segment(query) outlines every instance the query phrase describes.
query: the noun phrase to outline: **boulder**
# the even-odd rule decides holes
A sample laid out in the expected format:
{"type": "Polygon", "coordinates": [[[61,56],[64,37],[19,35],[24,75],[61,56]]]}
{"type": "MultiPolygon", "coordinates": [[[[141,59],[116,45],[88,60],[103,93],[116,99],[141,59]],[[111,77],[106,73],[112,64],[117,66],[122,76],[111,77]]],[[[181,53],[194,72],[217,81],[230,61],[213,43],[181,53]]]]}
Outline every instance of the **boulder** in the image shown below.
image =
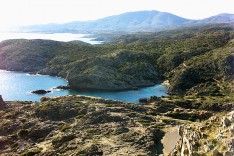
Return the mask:
{"type": "Polygon", "coordinates": [[[43,94],[50,93],[52,91],[40,90],[34,90],[36,91],[32,91],[31,93],[36,94],[43,94]]]}
{"type": "Polygon", "coordinates": [[[225,128],[229,126],[230,126],[231,122],[228,118],[224,117],[221,123],[221,125],[225,128]]]}

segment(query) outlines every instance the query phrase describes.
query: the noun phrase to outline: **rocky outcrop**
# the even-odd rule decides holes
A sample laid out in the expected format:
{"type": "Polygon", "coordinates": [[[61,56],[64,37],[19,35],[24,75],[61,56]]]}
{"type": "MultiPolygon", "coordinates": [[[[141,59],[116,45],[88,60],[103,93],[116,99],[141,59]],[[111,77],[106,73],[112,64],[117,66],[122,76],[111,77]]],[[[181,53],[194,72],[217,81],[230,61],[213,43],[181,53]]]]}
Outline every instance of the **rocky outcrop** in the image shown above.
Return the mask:
{"type": "Polygon", "coordinates": [[[93,90],[91,89],[106,90],[117,90],[134,89],[139,87],[148,86],[154,85],[160,78],[159,73],[154,65],[154,61],[147,54],[141,53],[137,53],[126,51],[118,51],[109,56],[104,56],[90,59],[86,59],[82,61],[76,63],[76,66],[70,69],[68,74],[66,76],[70,85],[75,89],[81,90],[82,89],[86,89],[93,90]]]}
{"type": "Polygon", "coordinates": [[[41,103],[35,103],[17,102],[9,103],[9,107],[0,111],[0,155],[14,155],[15,153],[22,154],[29,152],[33,149],[38,149],[39,155],[53,155],[57,153],[65,155],[69,155],[72,153],[75,155],[126,155],[126,153],[133,156],[137,153],[144,155],[153,155],[162,154],[162,146],[160,142],[164,134],[163,130],[153,127],[158,124],[162,123],[153,116],[144,113],[148,110],[144,106],[116,101],[83,96],[67,96],[63,97],[49,98],[44,97],[41,103]]]}
{"type": "Polygon", "coordinates": [[[180,125],[179,127],[169,127],[163,141],[164,149],[164,154],[172,156],[190,156],[207,154],[210,155],[219,156],[223,155],[226,156],[230,156],[234,155],[234,140],[233,136],[234,132],[234,124],[233,119],[234,111],[233,111],[223,116],[219,114],[213,116],[209,119],[203,123],[202,122],[198,123],[193,123],[180,125]],[[167,139],[172,139],[171,141],[167,141],[167,139]],[[178,130],[175,132],[175,128],[178,130]]]}
{"type": "Polygon", "coordinates": [[[2,97],[2,95],[0,95],[0,108],[2,108],[6,107],[6,103],[4,101],[2,97]]]}
{"type": "Polygon", "coordinates": [[[176,144],[175,145],[174,149],[168,154],[171,156],[193,156],[195,151],[194,150],[194,149],[196,145],[202,137],[200,132],[194,131],[191,128],[191,127],[184,125],[182,125],[178,127],[177,133],[180,137],[176,144]]]}

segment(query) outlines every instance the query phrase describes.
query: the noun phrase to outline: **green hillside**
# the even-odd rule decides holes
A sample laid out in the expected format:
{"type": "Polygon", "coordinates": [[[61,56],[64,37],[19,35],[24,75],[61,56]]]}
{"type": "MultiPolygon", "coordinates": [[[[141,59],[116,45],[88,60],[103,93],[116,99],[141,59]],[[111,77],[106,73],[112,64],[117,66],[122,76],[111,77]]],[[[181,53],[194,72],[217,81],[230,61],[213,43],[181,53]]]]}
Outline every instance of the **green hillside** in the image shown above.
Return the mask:
{"type": "Polygon", "coordinates": [[[15,101],[5,102],[0,95],[0,155],[18,155],[22,156],[33,155],[81,155],[85,156],[94,155],[100,156],[105,155],[140,155],[144,156],[153,155],[228,155],[234,155],[233,135],[234,131],[234,37],[233,25],[228,24],[224,25],[213,25],[202,27],[196,27],[157,33],[150,33],[121,36],[113,43],[95,46],[77,42],[60,42],[45,40],[8,40],[0,43],[0,68],[3,69],[61,76],[68,80],[70,86],[74,89],[80,90],[84,89],[109,90],[135,89],[138,87],[152,85],[169,79],[170,84],[168,91],[172,95],[164,97],[153,96],[146,99],[141,99],[141,104],[126,103],[119,101],[83,96],[70,95],[51,98],[42,97],[40,102],[15,101]]]}
{"type": "Polygon", "coordinates": [[[229,85],[233,80],[233,43],[234,33],[232,24],[212,25],[201,27],[195,27],[156,33],[141,34],[121,36],[113,43],[105,44],[96,46],[72,42],[60,42],[45,40],[11,40],[0,42],[0,68],[3,69],[29,72],[53,75],[61,76],[67,79],[72,88],[77,89],[90,89],[111,90],[134,89],[139,87],[152,85],[161,81],[168,79],[171,84],[169,91],[175,93],[184,93],[193,91],[200,86],[213,85],[218,86],[219,90],[224,90],[229,93],[232,87],[229,85]]]}

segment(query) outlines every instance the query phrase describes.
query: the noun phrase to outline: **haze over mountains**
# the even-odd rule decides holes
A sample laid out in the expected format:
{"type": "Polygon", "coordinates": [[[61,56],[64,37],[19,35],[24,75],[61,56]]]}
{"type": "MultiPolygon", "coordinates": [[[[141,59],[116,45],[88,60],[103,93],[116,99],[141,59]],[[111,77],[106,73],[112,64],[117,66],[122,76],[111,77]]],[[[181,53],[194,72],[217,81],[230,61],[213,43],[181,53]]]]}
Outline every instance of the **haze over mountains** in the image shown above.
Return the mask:
{"type": "Polygon", "coordinates": [[[59,32],[82,33],[105,32],[109,31],[114,32],[120,31],[129,32],[155,31],[170,29],[181,27],[203,25],[217,23],[234,23],[234,14],[221,14],[207,18],[199,20],[193,20],[180,17],[170,13],[155,11],[138,11],[136,12],[130,12],[112,16],[96,20],[90,21],[76,21],[68,23],[60,24],[51,24],[39,25],[25,26],[20,28],[19,31],[30,32],[41,32],[54,33],[59,32]]]}

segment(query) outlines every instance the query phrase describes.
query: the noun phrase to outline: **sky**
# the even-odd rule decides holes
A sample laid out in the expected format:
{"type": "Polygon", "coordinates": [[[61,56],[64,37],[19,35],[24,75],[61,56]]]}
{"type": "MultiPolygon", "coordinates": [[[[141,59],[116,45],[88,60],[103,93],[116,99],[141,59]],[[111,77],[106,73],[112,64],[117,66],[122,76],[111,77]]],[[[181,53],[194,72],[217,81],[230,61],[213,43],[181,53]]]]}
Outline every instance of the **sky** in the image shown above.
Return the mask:
{"type": "Polygon", "coordinates": [[[73,21],[82,21],[99,19],[105,17],[119,14],[127,12],[146,10],[155,10],[164,12],[168,12],[182,17],[192,19],[200,19],[208,17],[222,13],[230,13],[234,14],[234,0],[0,0],[0,30],[15,26],[24,25],[40,24],[51,23],[63,23],[73,21]]]}

